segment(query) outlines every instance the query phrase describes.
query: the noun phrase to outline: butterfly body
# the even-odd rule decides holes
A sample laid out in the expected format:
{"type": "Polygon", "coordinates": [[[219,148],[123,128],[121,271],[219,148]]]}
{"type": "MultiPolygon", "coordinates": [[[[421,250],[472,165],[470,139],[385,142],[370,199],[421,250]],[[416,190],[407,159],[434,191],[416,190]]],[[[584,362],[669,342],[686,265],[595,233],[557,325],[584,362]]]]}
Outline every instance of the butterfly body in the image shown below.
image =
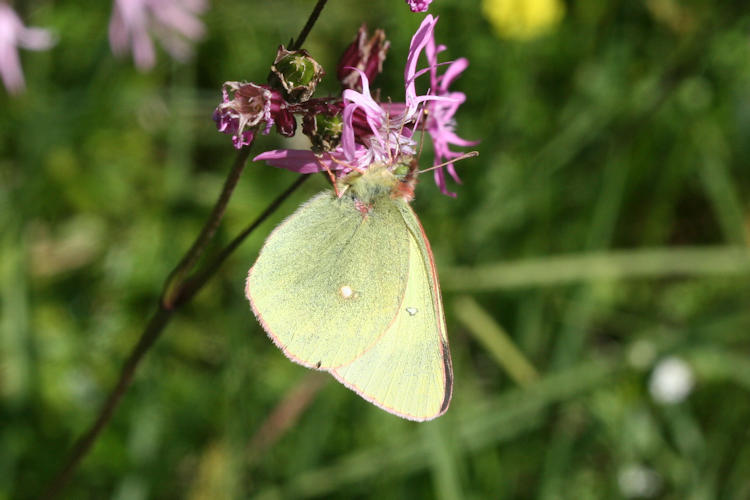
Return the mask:
{"type": "Polygon", "coordinates": [[[353,172],[338,182],[336,193],[327,191],[316,195],[272,232],[248,275],[246,292],[254,312],[269,336],[290,359],[305,366],[326,371],[367,400],[394,414],[414,420],[428,420],[440,415],[447,409],[452,393],[452,371],[437,275],[429,245],[419,221],[409,205],[414,183],[413,169],[396,173],[385,167],[374,165],[363,173],[353,172]]]}

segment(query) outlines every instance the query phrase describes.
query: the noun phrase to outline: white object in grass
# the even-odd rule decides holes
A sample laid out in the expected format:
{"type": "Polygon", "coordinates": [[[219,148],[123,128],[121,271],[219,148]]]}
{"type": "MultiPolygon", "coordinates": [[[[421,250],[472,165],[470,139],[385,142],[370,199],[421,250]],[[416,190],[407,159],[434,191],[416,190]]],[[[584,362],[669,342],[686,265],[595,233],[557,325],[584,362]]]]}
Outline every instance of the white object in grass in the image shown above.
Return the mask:
{"type": "Polygon", "coordinates": [[[649,390],[653,399],[657,402],[665,404],[673,404],[681,402],[690,394],[694,385],[694,378],[692,369],[685,361],[677,357],[668,357],[659,361],[652,372],[649,384],[649,390]]]}

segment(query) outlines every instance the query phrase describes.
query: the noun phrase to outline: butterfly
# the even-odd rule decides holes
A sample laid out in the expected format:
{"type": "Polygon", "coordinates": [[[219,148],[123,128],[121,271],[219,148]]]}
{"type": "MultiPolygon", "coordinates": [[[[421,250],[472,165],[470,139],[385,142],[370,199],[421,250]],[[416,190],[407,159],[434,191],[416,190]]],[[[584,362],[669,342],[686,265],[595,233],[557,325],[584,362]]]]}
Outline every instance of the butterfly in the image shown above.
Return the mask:
{"type": "Polygon", "coordinates": [[[419,220],[410,206],[416,180],[416,160],[393,167],[374,164],[365,170],[352,172],[336,181],[333,190],[320,193],[305,203],[269,235],[247,277],[246,295],[258,320],[269,336],[289,359],[306,367],[325,371],[366,400],[391,413],[410,420],[425,421],[438,417],[446,411],[451,400],[453,385],[452,365],[437,274],[429,243],[419,220]]]}

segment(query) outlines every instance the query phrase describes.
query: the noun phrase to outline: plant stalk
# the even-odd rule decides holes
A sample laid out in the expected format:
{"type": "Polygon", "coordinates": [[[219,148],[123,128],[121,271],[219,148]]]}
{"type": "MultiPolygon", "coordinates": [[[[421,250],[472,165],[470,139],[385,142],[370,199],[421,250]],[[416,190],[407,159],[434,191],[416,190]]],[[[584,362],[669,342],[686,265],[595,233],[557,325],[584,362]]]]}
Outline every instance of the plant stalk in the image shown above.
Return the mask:
{"type": "MultiPolygon", "coordinates": [[[[307,176],[303,175],[273,201],[260,215],[211,261],[200,271],[195,273],[191,278],[186,278],[215,234],[250,153],[250,146],[239,151],[225,182],[221,193],[200,233],[193,244],[165,280],[164,290],[155,311],[143,331],[138,341],[123,365],[119,379],[99,411],[94,422],[76,442],[56,475],[48,484],[41,498],[48,499],[58,498],[113,416],[123,396],[131,384],[137,367],[162,333],[176,310],[190,300],[216,272],[227,257],[265,220],[306,180],[307,176]]],[[[301,47],[328,0],[318,0],[300,34],[292,45],[295,49],[301,47]]]]}

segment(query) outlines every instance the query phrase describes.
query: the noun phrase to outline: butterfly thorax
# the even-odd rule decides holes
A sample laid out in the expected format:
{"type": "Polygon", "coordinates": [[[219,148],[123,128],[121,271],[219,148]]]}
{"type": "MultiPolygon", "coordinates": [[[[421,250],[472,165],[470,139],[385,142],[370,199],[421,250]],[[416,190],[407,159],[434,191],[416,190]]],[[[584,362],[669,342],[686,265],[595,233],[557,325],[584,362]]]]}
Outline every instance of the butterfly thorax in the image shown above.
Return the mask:
{"type": "Polygon", "coordinates": [[[370,207],[381,198],[400,199],[408,202],[413,198],[414,186],[416,182],[415,170],[413,165],[398,165],[393,169],[383,165],[371,165],[364,173],[353,172],[340,180],[337,186],[340,196],[350,196],[358,206],[370,207]]]}

